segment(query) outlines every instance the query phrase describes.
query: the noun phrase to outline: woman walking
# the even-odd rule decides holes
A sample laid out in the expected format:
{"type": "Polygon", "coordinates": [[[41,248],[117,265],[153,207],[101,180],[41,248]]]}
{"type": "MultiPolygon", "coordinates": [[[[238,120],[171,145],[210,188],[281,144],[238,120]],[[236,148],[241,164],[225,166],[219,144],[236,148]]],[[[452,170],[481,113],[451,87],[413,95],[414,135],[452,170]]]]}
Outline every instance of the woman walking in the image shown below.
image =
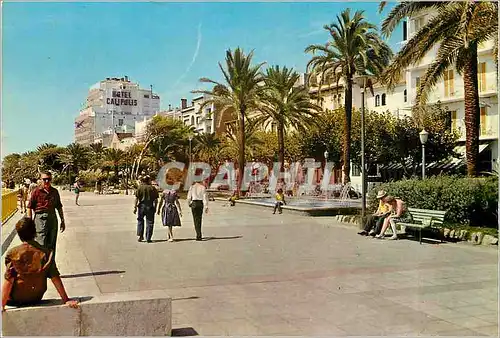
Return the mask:
{"type": "Polygon", "coordinates": [[[182,212],[177,192],[174,190],[165,190],[162,194],[160,202],[158,208],[158,214],[159,216],[161,211],[163,226],[168,226],[168,233],[167,240],[170,242],[174,242],[173,227],[180,227],[181,225],[180,217],[182,216],[182,212]]]}
{"type": "Polygon", "coordinates": [[[75,204],[79,206],[78,199],[79,201],[79,196],[81,188],[80,182],[79,181],[79,177],[76,177],[74,185],[74,191],[76,196],[75,199],[75,204]]]}

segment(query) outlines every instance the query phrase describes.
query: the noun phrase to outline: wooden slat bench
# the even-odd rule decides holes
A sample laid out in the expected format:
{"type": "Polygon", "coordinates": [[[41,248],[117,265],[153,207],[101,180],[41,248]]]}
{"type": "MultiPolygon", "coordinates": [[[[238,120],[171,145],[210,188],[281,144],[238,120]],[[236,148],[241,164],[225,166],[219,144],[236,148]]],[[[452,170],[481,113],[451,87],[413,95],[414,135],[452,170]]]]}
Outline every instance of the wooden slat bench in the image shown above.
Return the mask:
{"type": "Polygon", "coordinates": [[[432,227],[432,226],[442,224],[446,215],[447,211],[441,211],[424,209],[408,208],[408,210],[411,214],[413,219],[412,223],[397,222],[395,226],[399,225],[403,230],[403,227],[414,228],[419,229],[419,239],[420,245],[422,242],[422,229],[432,227]]]}

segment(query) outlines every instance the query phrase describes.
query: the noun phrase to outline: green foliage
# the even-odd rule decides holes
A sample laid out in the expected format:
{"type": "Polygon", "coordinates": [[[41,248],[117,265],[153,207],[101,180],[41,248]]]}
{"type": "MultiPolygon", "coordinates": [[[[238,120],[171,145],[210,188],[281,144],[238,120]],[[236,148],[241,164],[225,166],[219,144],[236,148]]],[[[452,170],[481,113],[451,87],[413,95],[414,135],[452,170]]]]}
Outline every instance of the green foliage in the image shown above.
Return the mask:
{"type": "Polygon", "coordinates": [[[375,198],[376,194],[376,190],[385,190],[390,195],[400,198],[405,201],[408,207],[426,209],[447,211],[446,218],[446,222],[478,226],[496,227],[498,224],[498,217],[497,213],[498,203],[498,179],[494,177],[484,178],[463,178],[456,176],[438,176],[423,180],[411,179],[392,182],[382,184],[369,193],[370,206],[375,210],[379,202],[375,198]]]}

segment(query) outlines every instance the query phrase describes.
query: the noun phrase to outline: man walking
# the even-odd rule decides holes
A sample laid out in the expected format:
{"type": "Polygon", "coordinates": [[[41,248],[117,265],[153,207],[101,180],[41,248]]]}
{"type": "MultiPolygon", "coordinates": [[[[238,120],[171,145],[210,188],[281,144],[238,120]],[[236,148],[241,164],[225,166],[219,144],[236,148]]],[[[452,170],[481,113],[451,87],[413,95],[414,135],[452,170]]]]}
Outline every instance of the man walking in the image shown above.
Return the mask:
{"type": "Polygon", "coordinates": [[[41,174],[42,185],[34,190],[31,195],[28,204],[28,217],[33,219],[35,223],[37,235],[35,241],[47,249],[52,250],[55,256],[58,227],[58,222],[55,210],[57,210],[61,221],[60,224],[60,228],[61,234],[65,229],[65,223],[62,204],[58,190],[51,186],[52,176],[51,172],[45,172],[41,174]]]}
{"type": "Polygon", "coordinates": [[[188,192],[187,199],[188,203],[192,210],[193,217],[196,234],[196,241],[202,241],[202,230],[201,232],[203,209],[208,214],[208,200],[206,191],[206,187],[200,182],[202,181],[198,181],[191,186],[188,192]]]}
{"type": "Polygon", "coordinates": [[[152,186],[150,176],[143,177],[142,183],[136,191],[136,197],[135,201],[134,214],[138,212],[137,225],[137,231],[138,241],[140,242],[144,240],[144,217],[146,217],[147,226],[146,227],[146,239],[148,243],[152,242],[153,229],[156,209],[159,195],[157,189],[152,186]]]}

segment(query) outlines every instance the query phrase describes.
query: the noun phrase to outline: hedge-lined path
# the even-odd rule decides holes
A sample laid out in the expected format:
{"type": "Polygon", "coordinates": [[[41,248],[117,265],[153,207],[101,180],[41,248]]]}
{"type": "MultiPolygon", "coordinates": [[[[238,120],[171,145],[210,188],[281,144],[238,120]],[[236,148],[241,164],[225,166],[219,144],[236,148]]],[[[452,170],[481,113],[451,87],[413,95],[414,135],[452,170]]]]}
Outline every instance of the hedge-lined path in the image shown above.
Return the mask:
{"type": "MultiPolygon", "coordinates": [[[[212,202],[209,215],[204,216],[204,235],[208,240],[195,243],[192,216],[183,200],[183,226],[175,231],[178,242],[172,243],[165,242],[166,232],[157,216],[153,244],[138,243],[135,234],[135,217],[132,213],[133,196],[99,196],[83,192],[79,208],[73,203],[74,194],[62,192],[67,221],[67,231],[59,237],[57,260],[70,296],[87,296],[93,294],[165,289],[173,296],[173,320],[174,334],[183,334],[196,331],[200,335],[488,335],[497,335],[498,321],[498,262],[496,249],[457,244],[423,245],[411,240],[385,241],[358,236],[355,228],[336,224],[331,217],[309,217],[293,214],[272,215],[270,210],[241,205],[230,208],[219,202],[212,202]]],[[[58,298],[51,285],[46,298],[58,298]]]]}

